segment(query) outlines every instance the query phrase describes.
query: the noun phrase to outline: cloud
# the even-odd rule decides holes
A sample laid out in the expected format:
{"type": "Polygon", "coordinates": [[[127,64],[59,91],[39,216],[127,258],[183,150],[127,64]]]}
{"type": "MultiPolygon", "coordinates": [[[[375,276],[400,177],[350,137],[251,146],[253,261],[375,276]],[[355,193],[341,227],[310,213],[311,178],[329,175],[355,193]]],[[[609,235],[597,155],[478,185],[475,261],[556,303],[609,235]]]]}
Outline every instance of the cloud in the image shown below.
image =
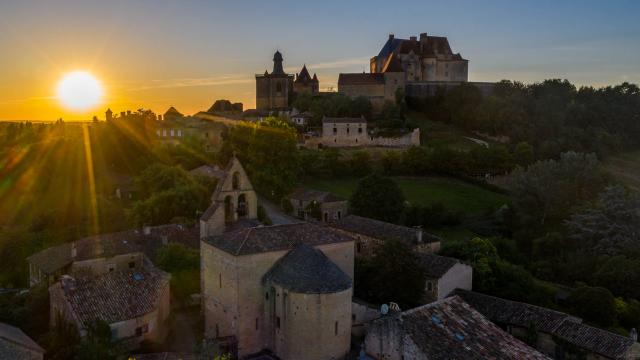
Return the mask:
{"type": "Polygon", "coordinates": [[[246,75],[232,74],[228,74],[215,77],[191,78],[160,79],[154,80],[147,84],[129,89],[132,91],[139,91],[153,89],[191,87],[214,86],[228,85],[247,84],[252,83],[256,80],[246,75]]]}
{"type": "MultiPolygon", "coordinates": [[[[358,66],[364,66],[368,67],[370,58],[366,57],[359,57],[355,58],[349,58],[326,62],[307,64],[307,68],[311,71],[322,70],[341,69],[353,67],[358,66]]],[[[285,70],[288,72],[296,72],[300,69],[297,67],[287,67],[285,70]]]]}

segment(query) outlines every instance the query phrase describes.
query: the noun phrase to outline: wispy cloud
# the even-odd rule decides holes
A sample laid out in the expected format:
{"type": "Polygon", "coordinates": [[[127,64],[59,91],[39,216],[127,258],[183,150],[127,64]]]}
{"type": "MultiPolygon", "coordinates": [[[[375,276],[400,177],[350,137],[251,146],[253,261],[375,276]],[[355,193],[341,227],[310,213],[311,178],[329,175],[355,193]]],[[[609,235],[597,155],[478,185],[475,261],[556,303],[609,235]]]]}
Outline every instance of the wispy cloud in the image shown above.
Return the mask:
{"type": "Polygon", "coordinates": [[[58,98],[54,96],[43,96],[41,97],[31,97],[19,99],[10,99],[2,101],[0,101],[0,104],[4,104],[3,105],[7,104],[26,103],[34,101],[49,100],[53,100],[58,98]]]}
{"type": "MultiPolygon", "coordinates": [[[[369,61],[369,57],[358,57],[354,58],[349,58],[326,62],[306,64],[308,69],[313,72],[317,70],[323,70],[342,69],[357,66],[364,66],[368,67],[369,61]]],[[[288,72],[297,72],[299,69],[299,67],[287,67],[286,70],[288,72]]]]}
{"type": "Polygon", "coordinates": [[[191,78],[159,79],[151,81],[147,84],[129,89],[131,91],[139,91],[152,89],[169,88],[194,87],[213,86],[247,84],[252,83],[256,80],[246,74],[229,74],[215,77],[191,78]]]}

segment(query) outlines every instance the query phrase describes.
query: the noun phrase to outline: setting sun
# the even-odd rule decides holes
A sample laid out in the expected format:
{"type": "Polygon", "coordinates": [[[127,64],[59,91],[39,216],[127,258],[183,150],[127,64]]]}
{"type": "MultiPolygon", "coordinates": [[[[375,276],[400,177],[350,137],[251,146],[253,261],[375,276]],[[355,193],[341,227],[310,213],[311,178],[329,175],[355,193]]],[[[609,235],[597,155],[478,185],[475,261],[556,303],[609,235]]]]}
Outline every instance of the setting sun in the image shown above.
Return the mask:
{"type": "Polygon", "coordinates": [[[76,110],[80,111],[89,109],[96,105],[100,102],[103,92],[100,82],[91,74],[85,71],[75,71],[64,75],[64,76],[59,82],[57,88],[57,98],[64,106],[72,110],[76,110]]]}

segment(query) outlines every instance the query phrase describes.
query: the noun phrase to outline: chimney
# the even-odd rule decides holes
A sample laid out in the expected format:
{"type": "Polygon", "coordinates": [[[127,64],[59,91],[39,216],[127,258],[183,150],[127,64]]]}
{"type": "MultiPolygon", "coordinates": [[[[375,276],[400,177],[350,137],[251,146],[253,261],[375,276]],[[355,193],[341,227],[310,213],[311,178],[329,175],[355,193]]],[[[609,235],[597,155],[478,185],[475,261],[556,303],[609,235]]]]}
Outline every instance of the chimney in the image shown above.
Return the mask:
{"type": "Polygon", "coordinates": [[[393,33],[389,33],[389,40],[393,40],[394,38],[394,34],[393,33]]]}
{"type": "Polygon", "coordinates": [[[412,41],[417,41],[417,37],[415,36],[411,36],[410,39],[412,41]]]}
{"type": "Polygon", "coordinates": [[[151,227],[146,225],[144,226],[143,227],[143,234],[146,235],[150,235],[151,233],[151,227]]]}
{"type": "Polygon", "coordinates": [[[633,327],[630,331],[629,336],[634,342],[637,342],[638,338],[637,330],[634,328],[633,327]]]}
{"type": "Polygon", "coordinates": [[[77,256],[77,246],[75,241],[71,243],[71,257],[75,259],[77,256]]]}

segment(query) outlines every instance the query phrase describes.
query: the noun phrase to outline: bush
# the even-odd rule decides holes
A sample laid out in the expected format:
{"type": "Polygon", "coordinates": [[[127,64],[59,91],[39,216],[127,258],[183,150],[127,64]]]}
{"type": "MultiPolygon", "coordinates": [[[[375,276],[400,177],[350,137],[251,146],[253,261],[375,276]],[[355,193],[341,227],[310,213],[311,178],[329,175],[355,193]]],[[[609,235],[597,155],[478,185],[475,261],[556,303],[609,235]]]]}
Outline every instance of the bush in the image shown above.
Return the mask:
{"type": "Polygon", "coordinates": [[[568,300],[571,305],[574,312],[588,321],[604,327],[608,327],[614,324],[616,320],[616,309],[614,296],[608,289],[600,287],[595,287],[583,286],[573,291],[568,300]]]}

